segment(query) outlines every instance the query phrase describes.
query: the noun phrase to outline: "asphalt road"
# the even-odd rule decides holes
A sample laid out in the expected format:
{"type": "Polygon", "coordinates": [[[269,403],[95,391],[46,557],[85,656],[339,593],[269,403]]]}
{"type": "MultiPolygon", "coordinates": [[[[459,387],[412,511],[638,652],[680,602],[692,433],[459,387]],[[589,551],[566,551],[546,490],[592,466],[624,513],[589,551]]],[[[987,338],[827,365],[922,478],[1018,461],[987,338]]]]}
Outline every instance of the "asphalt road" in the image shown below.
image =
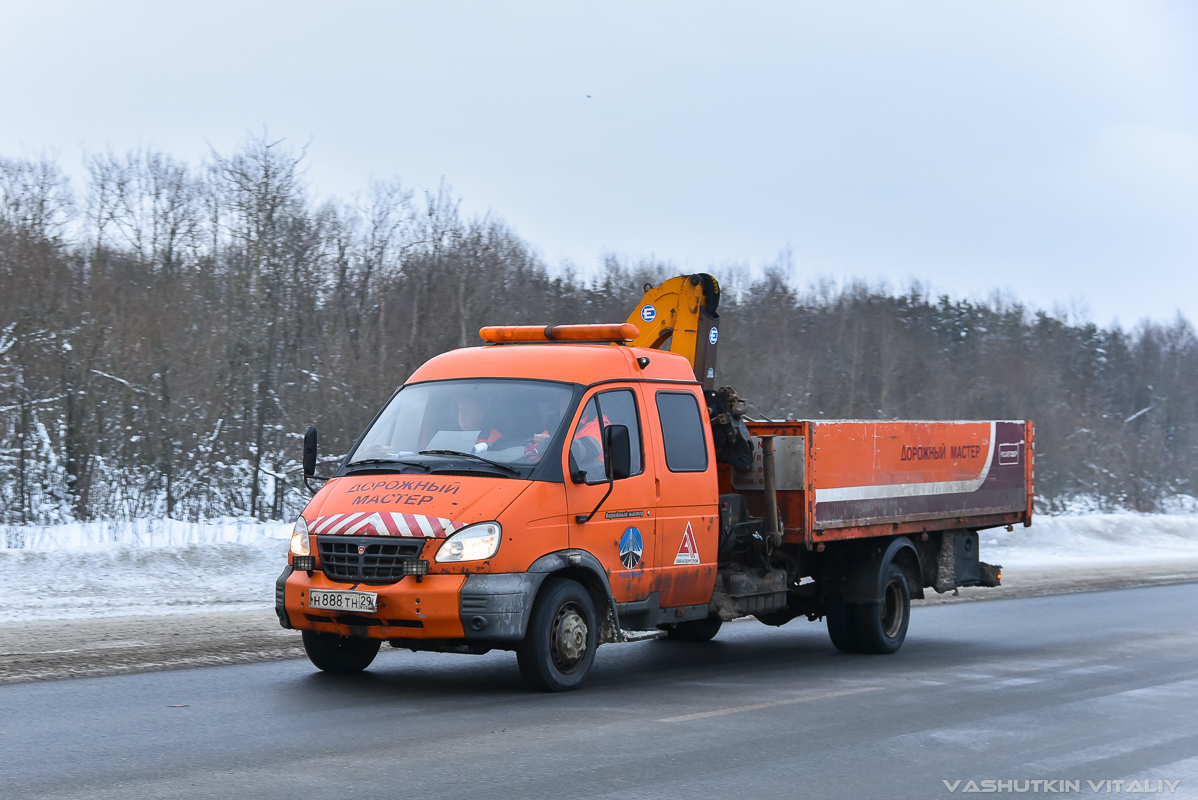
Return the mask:
{"type": "Polygon", "coordinates": [[[833,651],[822,625],[797,621],[777,631],[750,621],[727,625],[712,644],[649,642],[603,647],[588,687],[567,695],[534,694],[524,689],[512,655],[446,656],[385,650],[368,673],[351,678],[322,675],[300,660],[2,686],[0,690],[0,797],[131,798],[500,798],[656,797],[665,798],[935,798],[955,796],[987,779],[1014,781],[1029,794],[1113,795],[1146,788],[1171,797],[1198,798],[1198,584],[916,608],[906,646],[895,656],[844,656],[833,651]]]}
{"type": "MultiPolygon", "coordinates": [[[[280,629],[272,605],[257,608],[134,616],[123,615],[50,620],[0,619],[0,684],[101,676],[302,658],[304,653],[297,633],[280,629]]],[[[1143,586],[1155,586],[1198,582],[1198,559],[1171,559],[1131,564],[1078,565],[1005,569],[1001,588],[962,587],[959,593],[929,594],[925,600],[915,600],[915,605],[973,602],[1143,586]]]]}

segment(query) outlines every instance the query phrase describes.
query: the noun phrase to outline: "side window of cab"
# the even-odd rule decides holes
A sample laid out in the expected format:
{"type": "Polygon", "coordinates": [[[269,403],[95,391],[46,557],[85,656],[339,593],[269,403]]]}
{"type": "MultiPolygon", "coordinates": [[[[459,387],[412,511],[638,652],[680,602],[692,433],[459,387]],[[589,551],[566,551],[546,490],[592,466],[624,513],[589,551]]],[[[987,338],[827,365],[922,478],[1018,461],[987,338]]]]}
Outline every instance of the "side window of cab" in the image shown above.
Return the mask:
{"type": "Polygon", "coordinates": [[[663,391],[656,392],[656,400],[663,437],[664,450],[668,469],[672,472],[704,472],[709,464],[704,429],[705,425],[695,395],[689,392],[663,391]]]}
{"type": "Polygon", "coordinates": [[[575,428],[569,451],[569,467],[573,482],[590,484],[607,483],[607,477],[602,445],[604,428],[609,425],[623,425],[628,428],[631,447],[631,476],[643,473],[643,445],[639,415],[635,394],[626,388],[598,393],[587,402],[575,428]]]}

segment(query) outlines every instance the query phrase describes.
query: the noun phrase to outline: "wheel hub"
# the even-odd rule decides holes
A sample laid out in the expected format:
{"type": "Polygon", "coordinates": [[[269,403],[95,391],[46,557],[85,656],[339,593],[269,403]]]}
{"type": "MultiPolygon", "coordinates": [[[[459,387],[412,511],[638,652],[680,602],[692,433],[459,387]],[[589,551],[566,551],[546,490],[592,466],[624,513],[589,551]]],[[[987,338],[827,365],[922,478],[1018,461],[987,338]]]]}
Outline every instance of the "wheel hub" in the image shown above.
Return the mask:
{"type": "Polygon", "coordinates": [[[905,615],[905,600],[902,590],[897,582],[892,582],[887,585],[881,606],[882,628],[885,635],[892,639],[898,635],[905,615]]]}
{"type": "Polygon", "coordinates": [[[559,669],[565,672],[573,671],[586,655],[587,647],[588,628],[579,608],[573,603],[567,603],[560,608],[554,620],[550,640],[553,659],[559,669]]]}

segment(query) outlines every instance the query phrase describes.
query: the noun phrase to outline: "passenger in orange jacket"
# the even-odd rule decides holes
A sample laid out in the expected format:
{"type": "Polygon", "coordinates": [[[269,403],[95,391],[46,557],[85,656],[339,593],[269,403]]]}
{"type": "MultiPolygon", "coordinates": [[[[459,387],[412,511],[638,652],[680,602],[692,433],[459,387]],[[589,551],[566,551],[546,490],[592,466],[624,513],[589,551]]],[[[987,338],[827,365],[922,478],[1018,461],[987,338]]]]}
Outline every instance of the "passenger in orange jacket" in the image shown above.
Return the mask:
{"type": "MultiPolygon", "coordinates": [[[[574,463],[572,469],[577,468],[591,475],[605,475],[604,455],[602,441],[602,426],[593,400],[587,404],[575,429],[574,436],[570,446],[570,455],[574,463]]],[[[605,415],[602,425],[611,424],[605,415]]]]}

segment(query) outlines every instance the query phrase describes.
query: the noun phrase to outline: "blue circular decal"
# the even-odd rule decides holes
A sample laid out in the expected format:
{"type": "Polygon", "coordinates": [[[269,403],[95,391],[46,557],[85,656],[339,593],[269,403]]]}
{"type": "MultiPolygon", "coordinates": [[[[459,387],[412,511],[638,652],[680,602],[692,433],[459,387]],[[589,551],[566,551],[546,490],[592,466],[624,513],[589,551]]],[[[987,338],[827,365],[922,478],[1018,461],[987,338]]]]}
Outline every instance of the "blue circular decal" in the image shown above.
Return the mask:
{"type": "Polygon", "coordinates": [[[650,305],[646,305],[641,310],[641,317],[646,322],[652,322],[656,316],[656,310],[654,306],[650,305]]]}
{"type": "Polygon", "coordinates": [[[710,344],[714,345],[717,343],[719,335],[718,328],[712,327],[709,332],[709,336],[708,336],[710,344]]]}
{"type": "Polygon", "coordinates": [[[643,543],[640,531],[634,527],[629,527],[624,532],[619,543],[619,553],[622,564],[628,569],[634,569],[640,564],[643,551],[643,543]]]}

